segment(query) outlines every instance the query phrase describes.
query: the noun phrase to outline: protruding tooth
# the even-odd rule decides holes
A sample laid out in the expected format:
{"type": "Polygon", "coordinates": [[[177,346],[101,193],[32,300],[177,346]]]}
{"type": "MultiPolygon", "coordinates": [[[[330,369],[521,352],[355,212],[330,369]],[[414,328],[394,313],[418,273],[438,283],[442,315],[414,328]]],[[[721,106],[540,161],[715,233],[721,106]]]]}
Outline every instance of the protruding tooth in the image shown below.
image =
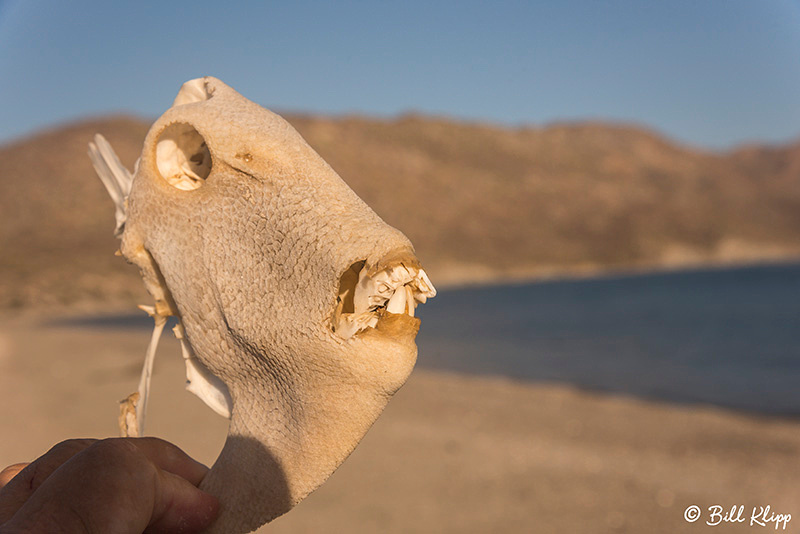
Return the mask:
{"type": "Polygon", "coordinates": [[[358,276],[358,280],[353,291],[353,313],[341,314],[341,304],[337,311],[335,332],[346,339],[370,327],[376,327],[379,320],[376,310],[384,306],[387,312],[394,314],[407,314],[414,318],[417,304],[425,302],[436,295],[436,290],[424,270],[400,264],[390,267],[371,276],[367,275],[368,269],[365,265],[358,276]]]}
{"type": "Polygon", "coordinates": [[[391,281],[391,285],[395,288],[404,285],[410,281],[414,278],[414,273],[410,272],[408,268],[403,265],[398,265],[388,269],[389,273],[389,277],[391,281]]]}
{"type": "Polygon", "coordinates": [[[407,312],[409,316],[414,317],[415,310],[416,304],[413,294],[413,290],[408,286],[404,286],[406,294],[407,312]]]}
{"type": "Polygon", "coordinates": [[[387,311],[391,313],[398,314],[403,314],[406,310],[406,292],[404,288],[399,288],[389,300],[387,304],[387,311]]]}
{"type": "Polygon", "coordinates": [[[424,270],[420,269],[416,281],[418,286],[421,292],[425,293],[427,297],[431,298],[436,296],[436,290],[429,278],[424,270]]]}

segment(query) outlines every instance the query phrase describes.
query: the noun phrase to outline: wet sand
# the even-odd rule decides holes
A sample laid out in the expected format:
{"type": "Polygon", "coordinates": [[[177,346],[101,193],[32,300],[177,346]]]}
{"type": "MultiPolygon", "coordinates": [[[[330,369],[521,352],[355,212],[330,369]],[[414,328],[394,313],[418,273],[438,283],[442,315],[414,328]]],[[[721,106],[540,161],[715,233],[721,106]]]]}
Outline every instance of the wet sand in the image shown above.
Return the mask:
{"type": "MultiPolygon", "coordinates": [[[[264,531],[282,533],[313,532],[590,532],[752,532],[748,521],[753,507],[769,505],[774,512],[793,515],[786,532],[800,531],[800,421],[745,415],[711,407],[664,405],[625,397],[584,392],[567,386],[531,384],[490,377],[471,377],[416,371],[347,462],[310,498],[264,531]],[[747,522],[708,527],[708,508],[713,505],[744,505],[747,522]],[[704,512],[697,524],[684,521],[684,510],[694,503],[704,512]]],[[[135,389],[148,336],[141,331],[45,326],[41,318],[30,316],[23,319],[6,318],[0,328],[0,465],[33,459],[58,441],[71,437],[116,436],[117,402],[135,389]]],[[[172,441],[209,465],[223,445],[227,423],[183,389],[183,366],[176,340],[165,336],[157,358],[147,432],[172,441]]]]}

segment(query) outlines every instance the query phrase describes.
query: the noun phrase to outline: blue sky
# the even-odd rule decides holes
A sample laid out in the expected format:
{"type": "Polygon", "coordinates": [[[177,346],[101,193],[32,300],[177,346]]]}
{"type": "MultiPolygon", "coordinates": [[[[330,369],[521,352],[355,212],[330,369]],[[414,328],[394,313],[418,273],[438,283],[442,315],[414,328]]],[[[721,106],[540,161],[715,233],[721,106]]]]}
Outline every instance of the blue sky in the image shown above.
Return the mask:
{"type": "Polygon", "coordinates": [[[137,2],[38,0],[0,0],[0,142],[77,117],[123,111],[154,119],[168,106],[182,82],[206,74],[217,76],[254,101],[278,111],[300,111],[333,114],[355,113],[387,117],[411,111],[511,125],[594,119],[642,123],[684,143],[719,149],[750,141],[780,143],[800,138],[800,0],[740,0],[457,2],[211,2],[207,1],[137,2]]]}

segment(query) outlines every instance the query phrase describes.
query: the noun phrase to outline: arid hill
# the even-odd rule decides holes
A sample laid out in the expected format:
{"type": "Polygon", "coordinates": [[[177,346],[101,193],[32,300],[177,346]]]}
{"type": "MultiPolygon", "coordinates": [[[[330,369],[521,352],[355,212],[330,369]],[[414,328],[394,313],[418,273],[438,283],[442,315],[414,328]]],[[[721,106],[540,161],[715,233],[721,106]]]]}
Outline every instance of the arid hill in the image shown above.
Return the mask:
{"type": "MultiPolygon", "coordinates": [[[[800,143],[782,147],[751,146],[724,154],[693,150],[638,127],[595,123],[580,123],[516,129],[418,116],[384,120],[355,117],[329,118],[290,115],[286,117],[357,193],[386,220],[409,235],[435,282],[460,283],[611,269],[631,269],[800,257],[800,143]]],[[[112,117],[69,125],[0,147],[0,308],[146,301],[135,269],[115,256],[113,205],[90,166],[85,147],[96,131],[106,136],[129,168],[139,154],[148,123],[131,117],[112,117]]]]}

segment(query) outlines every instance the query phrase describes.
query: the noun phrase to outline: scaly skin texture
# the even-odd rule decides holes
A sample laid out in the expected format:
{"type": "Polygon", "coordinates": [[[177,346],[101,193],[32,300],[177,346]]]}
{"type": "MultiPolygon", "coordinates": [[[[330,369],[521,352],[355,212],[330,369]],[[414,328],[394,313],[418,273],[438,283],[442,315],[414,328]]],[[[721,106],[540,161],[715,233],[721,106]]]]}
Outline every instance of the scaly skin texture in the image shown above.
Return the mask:
{"type": "Polygon", "coordinates": [[[217,79],[209,77],[190,83],[206,92],[205,100],[179,97],[149,131],[129,195],[121,249],[125,258],[139,266],[160,314],[178,316],[185,328],[187,341],[200,361],[227,385],[232,402],[230,430],[224,449],[200,488],[219,497],[223,509],[211,532],[248,532],[283,514],[321,484],[347,457],[412,370],[416,357],[415,337],[420,320],[404,314],[383,313],[377,325],[345,340],[331,329],[342,274],[354,263],[365,260],[368,269],[400,264],[419,266],[410,242],[402,233],[384,223],[282,118],[249,101],[217,79]],[[156,147],[166,128],[175,123],[188,124],[203,137],[212,159],[210,174],[196,190],[182,190],[169,183],[159,170],[156,147]]]}

